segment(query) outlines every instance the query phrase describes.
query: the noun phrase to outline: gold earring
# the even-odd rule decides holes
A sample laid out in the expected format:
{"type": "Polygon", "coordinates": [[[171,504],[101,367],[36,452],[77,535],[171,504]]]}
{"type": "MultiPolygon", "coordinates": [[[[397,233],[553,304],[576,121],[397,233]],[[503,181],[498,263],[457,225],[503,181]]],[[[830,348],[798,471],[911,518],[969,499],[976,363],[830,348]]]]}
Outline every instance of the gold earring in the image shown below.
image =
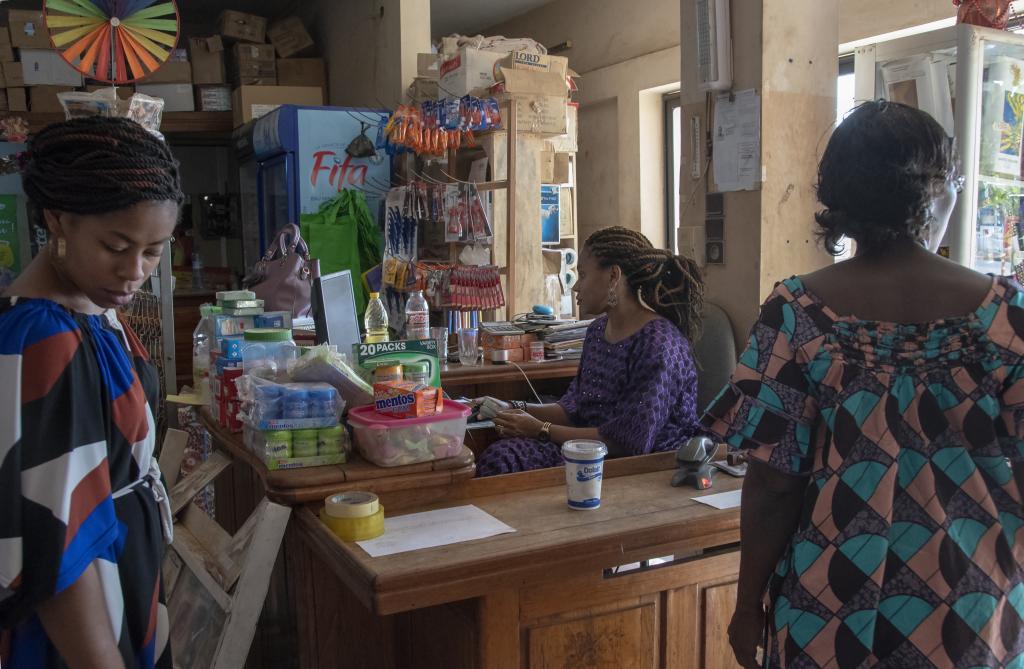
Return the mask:
{"type": "Polygon", "coordinates": [[[607,301],[608,307],[613,308],[617,306],[618,302],[618,297],[616,292],[614,288],[610,288],[609,291],[607,301]]]}
{"type": "Polygon", "coordinates": [[[63,260],[66,256],[66,241],[63,237],[59,237],[54,240],[54,244],[51,248],[51,254],[58,260],[63,260]]]}

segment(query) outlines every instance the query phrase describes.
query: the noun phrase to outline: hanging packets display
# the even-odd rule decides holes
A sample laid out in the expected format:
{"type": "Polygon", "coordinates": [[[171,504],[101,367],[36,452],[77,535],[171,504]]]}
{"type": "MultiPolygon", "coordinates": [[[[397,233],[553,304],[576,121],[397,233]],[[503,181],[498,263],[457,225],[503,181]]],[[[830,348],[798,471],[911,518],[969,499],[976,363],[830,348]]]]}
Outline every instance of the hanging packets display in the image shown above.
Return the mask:
{"type": "Polygon", "coordinates": [[[423,182],[414,182],[409,185],[391,188],[386,199],[385,255],[410,260],[417,257],[417,227],[420,222],[444,225],[446,242],[478,243],[490,244],[493,239],[493,230],[488,208],[475,184],[462,182],[453,184],[430,184],[423,182]]]}
{"type": "Polygon", "coordinates": [[[410,206],[410,192],[408,188],[391,188],[386,199],[385,244],[385,257],[392,257],[407,260],[416,259],[417,229],[417,220],[414,214],[414,208],[410,206]]]}
{"type": "Polygon", "coordinates": [[[459,265],[453,267],[450,271],[445,289],[442,294],[445,308],[463,311],[489,310],[505,306],[505,298],[501,284],[499,268],[492,266],[472,267],[459,265]]]}
{"type": "Polygon", "coordinates": [[[419,107],[404,105],[398,107],[378,133],[377,146],[392,155],[408,151],[425,156],[443,156],[451,149],[457,149],[464,146],[476,147],[474,133],[501,128],[501,117],[499,105],[494,98],[482,99],[466,96],[458,100],[425,101],[419,107]]]}
{"type": "Polygon", "coordinates": [[[444,220],[446,234],[446,241],[467,243],[476,242],[490,243],[493,237],[493,231],[488,211],[483,202],[482,196],[474,183],[459,183],[446,185],[443,202],[444,220]]]}
{"type": "Polygon", "coordinates": [[[461,311],[488,310],[502,308],[506,304],[498,267],[492,266],[449,265],[405,262],[389,257],[385,262],[384,273],[386,286],[401,294],[421,289],[433,308],[461,311]]]}

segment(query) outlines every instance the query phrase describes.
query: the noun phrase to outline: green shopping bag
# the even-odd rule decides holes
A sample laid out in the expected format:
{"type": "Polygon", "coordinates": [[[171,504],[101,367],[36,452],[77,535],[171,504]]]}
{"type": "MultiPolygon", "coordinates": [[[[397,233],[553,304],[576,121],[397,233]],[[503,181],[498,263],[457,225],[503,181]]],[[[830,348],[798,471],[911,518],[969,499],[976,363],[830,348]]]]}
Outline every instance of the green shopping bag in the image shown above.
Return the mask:
{"type": "Polygon", "coordinates": [[[314,214],[303,214],[300,219],[301,234],[309,247],[310,256],[319,259],[321,275],[325,275],[344,270],[351,270],[357,314],[364,313],[368,300],[361,278],[362,274],[380,262],[382,255],[382,244],[380,234],[367,205],[365,196],[361,191],[342,190],[337,197],[322,204],[318,212],[314,214]]]}

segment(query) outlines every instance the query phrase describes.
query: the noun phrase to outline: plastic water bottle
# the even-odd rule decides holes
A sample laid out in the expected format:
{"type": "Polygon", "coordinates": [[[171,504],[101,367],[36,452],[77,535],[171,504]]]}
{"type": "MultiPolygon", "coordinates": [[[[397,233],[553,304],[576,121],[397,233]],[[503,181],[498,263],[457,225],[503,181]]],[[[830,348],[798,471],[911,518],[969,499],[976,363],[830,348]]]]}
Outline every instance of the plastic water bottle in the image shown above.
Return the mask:
{"type": "Polygon", "coordinates": [[[202,403],[211,404],[210,365],[210,349],[212,342],[212,330],[211,323],[214,310],[210,304],[200,306],[201,318],[193,334],[193,391],[200,396],[202,403]]]}
{"type": "Polygon", "coordinates": [[[366,332],[365,343],[377,343],[389,341],[388,331],[389,321],[387,312],[381,299],[378,292],[371,292],[369,301],[364,318],[364,324],[366,332]]]}
{"type": "Polygon", "coordinates": [[[430,338],[429,313],[429,307],[422,291],[418,290],[412,292],[407,300],[405,309],[406,321],[406,340],[424,340],[430,338]]]}

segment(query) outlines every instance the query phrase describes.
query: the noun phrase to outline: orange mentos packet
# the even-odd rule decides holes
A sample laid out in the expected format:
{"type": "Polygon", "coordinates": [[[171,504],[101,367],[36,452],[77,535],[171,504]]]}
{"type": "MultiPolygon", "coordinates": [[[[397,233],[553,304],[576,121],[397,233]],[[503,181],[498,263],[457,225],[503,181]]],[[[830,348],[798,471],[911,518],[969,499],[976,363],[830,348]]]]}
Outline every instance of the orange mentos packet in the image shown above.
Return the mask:
{"type": "Polygon", "coordinates": [[[442,396],[438,388],[432,386],[410,381],[393,381],[374,384],[375,406],[377,413],[402,418],[410,418],[434,415],[442,410],[442,396]]]}

